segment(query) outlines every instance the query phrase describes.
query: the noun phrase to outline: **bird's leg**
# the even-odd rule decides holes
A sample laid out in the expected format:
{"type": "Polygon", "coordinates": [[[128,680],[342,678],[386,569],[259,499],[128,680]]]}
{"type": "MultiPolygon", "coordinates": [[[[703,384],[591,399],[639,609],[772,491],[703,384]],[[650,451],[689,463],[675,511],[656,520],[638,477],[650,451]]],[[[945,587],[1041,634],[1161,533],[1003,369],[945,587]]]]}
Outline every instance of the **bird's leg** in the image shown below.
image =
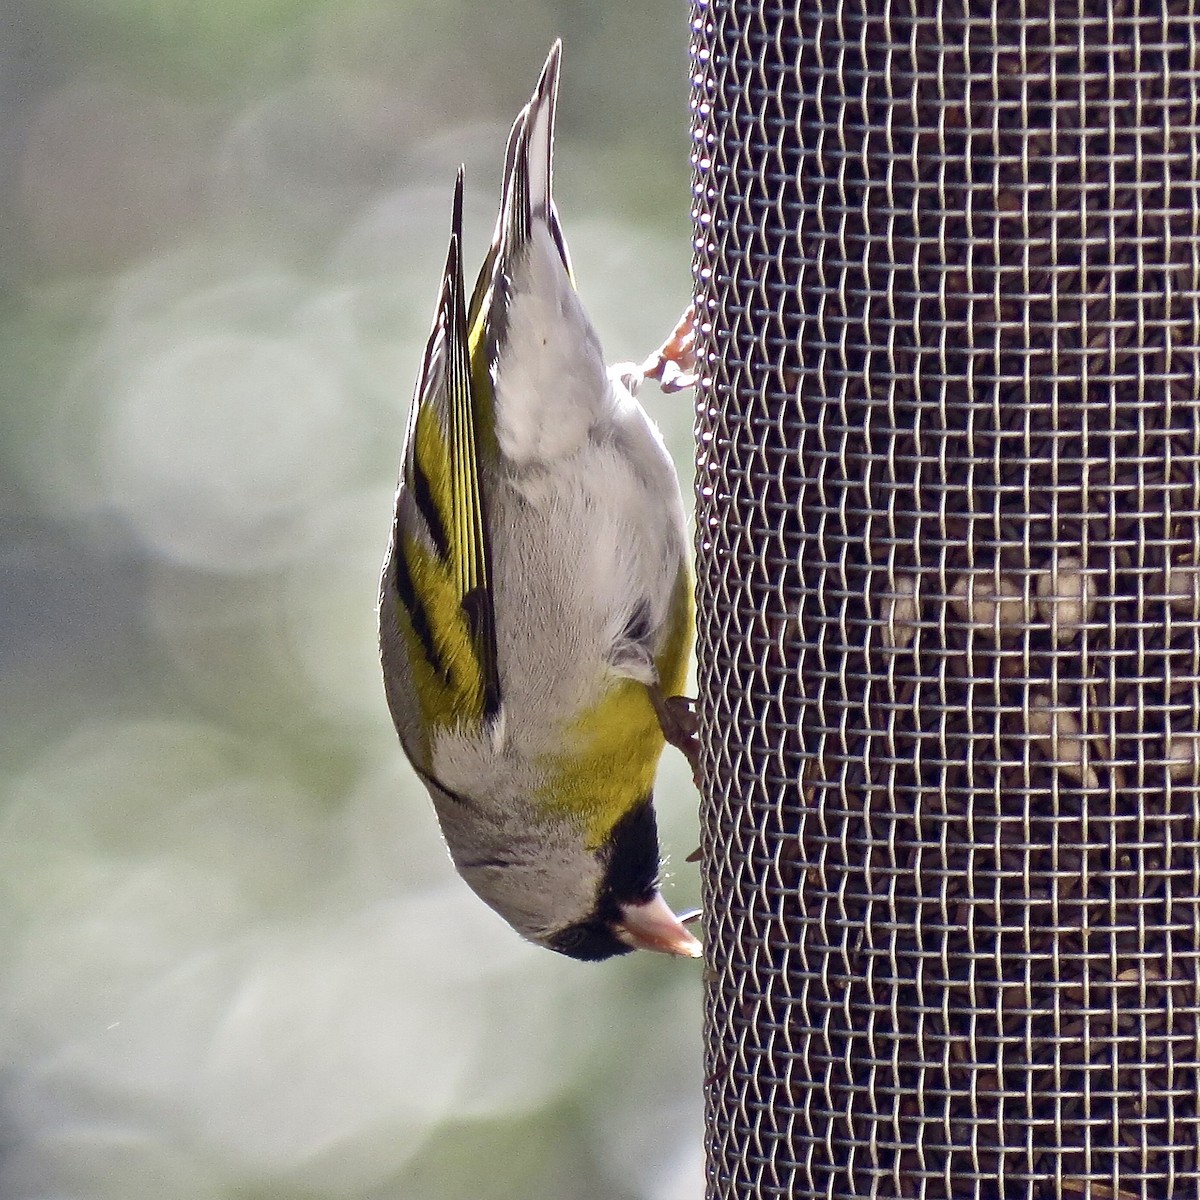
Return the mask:
{"type": "Polygon", "coordinates": [[[643,377],[657,380],[662,391],[666,393],[674,393],[694,386],[697,381],[696,339],[694,306],[689,304],[667,340],[641,364],[640,370],[643,377]]]}
{"type": "Polygon", "coordinates": [[[665,696],[660,685],[655,683],[648,686],[649,695],[663,733],[667,742],[681,750],[691,767],[696,785],[700,785],[698,722],[694,709],[694,703],[690,698],[682,696],[665,696]]]}

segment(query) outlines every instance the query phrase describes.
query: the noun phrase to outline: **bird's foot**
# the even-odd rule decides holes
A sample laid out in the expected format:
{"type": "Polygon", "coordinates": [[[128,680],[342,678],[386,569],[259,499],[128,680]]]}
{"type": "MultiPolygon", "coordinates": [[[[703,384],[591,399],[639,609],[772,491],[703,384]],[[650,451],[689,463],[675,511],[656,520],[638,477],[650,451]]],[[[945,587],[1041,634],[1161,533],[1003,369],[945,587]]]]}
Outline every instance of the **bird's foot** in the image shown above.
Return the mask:
{"type": "Polygon", "coordinates": [[[665,696],[659,686],[654,685],[649,688],[651,701],[663,733],[668,743],[676,747],[685,755],[692,770],[694,780],[699,788],[700,783],[698,725],[693,699],[682,696],[665,696]]]}
{"type": "Polygon", "coordinates": [[[655,379],[664,393],[673,393],[693,387],[698,380],[694,305],[689,304],[667,340],[641,364],[640,371],[643,377],[655,379]]]}

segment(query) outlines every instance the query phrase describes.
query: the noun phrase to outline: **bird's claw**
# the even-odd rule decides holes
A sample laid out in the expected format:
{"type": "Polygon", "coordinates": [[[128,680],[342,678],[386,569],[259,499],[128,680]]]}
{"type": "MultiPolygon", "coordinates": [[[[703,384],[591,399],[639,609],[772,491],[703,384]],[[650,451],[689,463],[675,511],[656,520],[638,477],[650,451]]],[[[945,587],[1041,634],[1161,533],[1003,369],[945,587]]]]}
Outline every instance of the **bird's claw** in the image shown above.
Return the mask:
{"type": "Polygon", "coordinates": [[[650,697],[663,733],[668,743],[678,748],[685,755],[692,770],[694,781],[700,787],[700,775],[699,760],[700,746],[698,738],[699,723],[692,699],[682,696],[666,697],[656,684],[650,688],[650,697]]]}
{"type": "Polygon", "coordinates": [[[642,363],[639,369],[641,377],[655,379],[664,393],[673,393],[693,387],[698,380],[694,305],[689,305],[664,343],[642,363]]]}

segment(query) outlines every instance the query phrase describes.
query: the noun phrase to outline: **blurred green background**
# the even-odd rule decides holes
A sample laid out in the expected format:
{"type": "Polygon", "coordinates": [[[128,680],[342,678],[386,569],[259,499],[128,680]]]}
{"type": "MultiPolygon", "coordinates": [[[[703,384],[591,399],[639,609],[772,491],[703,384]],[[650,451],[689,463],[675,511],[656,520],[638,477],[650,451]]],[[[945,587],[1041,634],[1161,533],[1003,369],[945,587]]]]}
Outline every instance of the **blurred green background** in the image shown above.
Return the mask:
{"type": "MultiPolygon", "coordinates": [[[[581,965],[524,945],[458,882],[386,715],[375,658],[375,597],[405,416],[437,289],[455,168],[467,164],[467,255],[481,260],[494,217],[504,137],[555,36],[565,39],[556,189],[579,280],[611,360],[642,357],[667,333],[689,293],[686,6],[633,1],[477,4],[453,0],[8,0],[0,6],[0,830],[0,1196],[7,1200],[300,1200],[452,1197],[689,1200],[701,1192],[700,976],[696,966],[644,954],[602,965],[581,965]]],[[[676,907],[696,902],[696,796],[682,758],[666,754],[658,801],[676,907]]],[[[690,482],[690,403],[653,395],[647,400],[690,482]]]]}

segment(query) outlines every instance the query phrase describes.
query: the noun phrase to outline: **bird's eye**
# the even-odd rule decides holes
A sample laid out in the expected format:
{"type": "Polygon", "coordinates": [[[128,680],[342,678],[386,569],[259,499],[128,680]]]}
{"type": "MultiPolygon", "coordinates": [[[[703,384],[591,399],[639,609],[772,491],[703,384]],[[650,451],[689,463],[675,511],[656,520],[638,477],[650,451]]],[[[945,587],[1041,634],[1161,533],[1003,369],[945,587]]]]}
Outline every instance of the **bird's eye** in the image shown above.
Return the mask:
{"type": "Polygon", "coordinates": [[[587,929],[581,925],[574,925],[560,931],[554,935],[553,940],[555,947],[567,953],[581,946],[587,938],[587,929]]]}
{"type": "Polygon", "coordinates": [[[609,925],[599,920],[581,921],[549,936],[544,943],[548,948],[572,958],[584,961],[598,961],[628,953],[634,948],[619,939],[609,925]]]}

